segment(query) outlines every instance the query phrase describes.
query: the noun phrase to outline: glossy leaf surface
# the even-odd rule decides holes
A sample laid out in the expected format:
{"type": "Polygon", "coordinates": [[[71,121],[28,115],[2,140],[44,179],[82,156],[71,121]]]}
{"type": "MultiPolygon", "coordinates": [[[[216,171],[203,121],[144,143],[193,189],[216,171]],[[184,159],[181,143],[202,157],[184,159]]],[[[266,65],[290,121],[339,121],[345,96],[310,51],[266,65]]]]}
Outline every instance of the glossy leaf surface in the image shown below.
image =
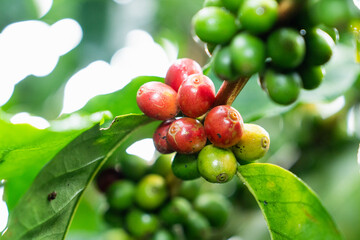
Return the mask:
{"type": "Polygon", "coordinates": [[[95,126],[82,134],[64,148],[42,169],[25,195],[22,197],[10,216],[8,228],[3,239],[63,239],[65,235],[83,192],[100,168],[121,144],[138,128],[152,121],[151,119],[142,115],[125,115],[116,118],[110,128],[106,129],[100,129],[99,126],[95,126]],[[48,197],[52,195],[53,199],[48,197]]]}
{"type": "Polygon", "coordinates": [[[290,172],[275,165],[258,163],[239,166],[237,175],[245,184],[255,198],[266,220],[272,239],[276,240],[281,239],[313,240],[322,239],[336,240],[342,238],[334,222],[314,192],[300,179],[290,172]]]}

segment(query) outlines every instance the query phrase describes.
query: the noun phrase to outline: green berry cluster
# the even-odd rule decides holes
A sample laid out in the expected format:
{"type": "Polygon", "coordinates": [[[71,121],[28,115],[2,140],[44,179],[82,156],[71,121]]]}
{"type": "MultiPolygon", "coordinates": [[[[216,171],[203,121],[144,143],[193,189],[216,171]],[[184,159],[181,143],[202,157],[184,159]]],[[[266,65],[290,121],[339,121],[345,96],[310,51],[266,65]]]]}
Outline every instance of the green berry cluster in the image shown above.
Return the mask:
{"type": "MultiPolygon", "coordinates": [[[[211,233],[225,227],[230,216],[231,204],[227,198],[221,194],[207,191],[206,192],[192,191],[190,195],[187,187],[172,174],[171,167],[171,155],[162,155],[151,165],[147,165],[146,170],[139,174],[134,178],[130,179],[123,174],[127,171],[128,163],[135,159],[129,155],[121,159],[120,168],[108,167],[100,172],[96,179],[99,190],[105,193],[106,199],[108,204],[108,208],[104,213],[104,219],[109,227],[107,238],[119,239],[147,239],[152,240],[199,239],[207,239],[211,233]]],[[[132,167],[140,169],[144,169],[144,160],[140,160],[132,167]]]]}
{"type": "Polygon", "coordinates": [[[197,38],[206,43],[207,51],[213,54],[213,69],[219,78],[228,81],[237,81],[241,78],[248,78],[255,74],[259,74],[262,83],[262,87],[273,101],[279,104],[286,105],[291,104],[298,98],[301,88],[308,90],[317,88],[321,83],[325,75],[324,66],[331,58],[338,35],[337,30],[322,23],[310,24],[309,13],[313,6],[311,3],[316,1],[258,0],[209,0],[204,2],[204,7],[193,16],[193,28],[197,38]],[[298,9],[290,15],[286,15],[284,11],[286,4],[292,4],[298,9]]]}

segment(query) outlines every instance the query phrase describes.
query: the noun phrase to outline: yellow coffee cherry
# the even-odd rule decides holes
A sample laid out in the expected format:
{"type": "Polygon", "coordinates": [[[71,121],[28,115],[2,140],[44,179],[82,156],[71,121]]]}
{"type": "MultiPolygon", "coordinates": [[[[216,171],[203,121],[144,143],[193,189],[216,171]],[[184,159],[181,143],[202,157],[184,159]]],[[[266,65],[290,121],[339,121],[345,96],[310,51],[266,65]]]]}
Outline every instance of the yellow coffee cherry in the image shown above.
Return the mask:
{"type": "Polygon", "coordinates": [[[258,159],[264,156],[267,152],[269,148],[270,144],[270,140],[268,132],[260,126],[255,124],[244,124],[244,131],[243,135],[241,139],[237,144],[232,147],[232,150],[238,160],[251,161],[258,159]]]}

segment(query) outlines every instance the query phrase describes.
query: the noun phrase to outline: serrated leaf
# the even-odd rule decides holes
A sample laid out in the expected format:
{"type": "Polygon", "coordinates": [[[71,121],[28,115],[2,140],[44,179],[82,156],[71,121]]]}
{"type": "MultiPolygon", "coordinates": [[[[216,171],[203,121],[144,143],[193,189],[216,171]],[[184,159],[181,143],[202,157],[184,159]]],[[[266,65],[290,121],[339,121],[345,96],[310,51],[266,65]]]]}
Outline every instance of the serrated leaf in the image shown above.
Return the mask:
{"type": "Polygon", "coordinates": [[[79,136],[59,152],[40,172],[25,195],[21,199],[10,215],[9,219],[8,228],[3,237],[4,240],[29,239],[64,239],[65,235],[83,192],[94,177],[97,172],[106,161],[126,139],[130,134],[143,125],[153,121],[144,115],[131,114],[117,117],[109,129],[100,129],[98,125],[90,129],[79,136]],[[49,194],[57,195],[54,200],[48,199],[49,194]]]}
{"type": "Polygon", "coordinates": [[[244,165],[238,167],[238,176],[246,185],[256,200],[261,209],[267,223],[271,238],[275,240],[281,239],[314,240],[320,239],[337,240],[342,238],[332,218],[323,206],[314,192],[300,179],[290,172],[275,165],[259,163],[244,165]]]}

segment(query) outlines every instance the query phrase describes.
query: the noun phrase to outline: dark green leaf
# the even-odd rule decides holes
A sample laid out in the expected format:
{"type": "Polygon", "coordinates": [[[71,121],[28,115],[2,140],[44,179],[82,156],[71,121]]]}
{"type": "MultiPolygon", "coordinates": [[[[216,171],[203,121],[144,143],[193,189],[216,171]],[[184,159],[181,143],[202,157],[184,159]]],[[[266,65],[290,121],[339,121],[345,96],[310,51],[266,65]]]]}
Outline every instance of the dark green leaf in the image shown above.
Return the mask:
{"type": "Polygon", "coordinates": [[[334,222],[329,214],[323,206],[314,192],[300,179],[290,172],[272,164],[254,163],[238,167],[238,175],[248,188],[258,203],[267,222],[271,237],[275,240],[280,239],[315,240],[319,239],[336,240],[342,238],[334,222]]]}
{"type": "Polygon", "coordinates": [[[114,152],[135,130],[152,121],[147,116],[133,114],[117,117],[109,129],[99,129],[99,126],[95,126],[82,134],[59,152],[40,172],[29,189],[19,202],[10,215],[8,227],[3,239],[63,239],[65,235],[83,192],[94,177],[97,172],[106,161],[114,152]],[[53,200],[48,198],[53,195],[53,200]]]}

